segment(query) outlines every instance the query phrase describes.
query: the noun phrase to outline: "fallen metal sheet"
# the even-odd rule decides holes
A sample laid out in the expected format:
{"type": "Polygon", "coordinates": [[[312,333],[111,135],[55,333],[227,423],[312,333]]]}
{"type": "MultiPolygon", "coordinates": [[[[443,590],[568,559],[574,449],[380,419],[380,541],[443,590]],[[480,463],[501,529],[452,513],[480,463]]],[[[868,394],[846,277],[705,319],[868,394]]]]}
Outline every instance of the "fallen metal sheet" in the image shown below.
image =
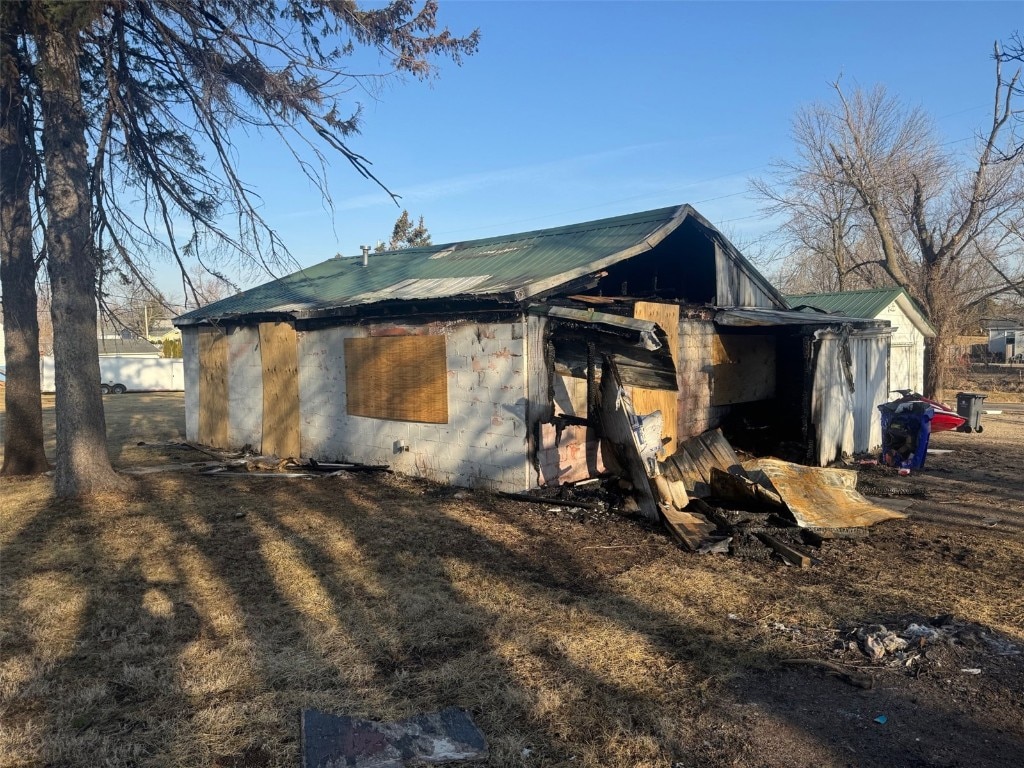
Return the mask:
{"type": "Polygon", "coordinates": [[[746,476],[746,472],[735,453],[719,429],[714,429],[687,440],[681,444],[676,452],[661,463],[662,471],[672,480],[682,480],[689,495],[702,498],[711,495],[711,470],[716,468],[733,475],[746,476]]]}
{"type": "Polygon", "coordinates": [[[486,740],[467,712],[453,706],[439,712],[419,715],[398,722],[385,723],[342,715],[334,715],[314,710],[303,710],[301,716],[302,768],[400,768],[409,764],[438,764],[459,761],[487,759],[488,753],[486,740]]]}
{"type": "Polygon", "coordinates": [[[726,472],[714,466],[711,471],[711,488],[713,496],[720,499],[725,499],[748,506],[752,506],[756,511],[775,511],[784,510],[785,506],[778,494],[761,484],[746,476],[726,472]]]}
{"type": "Polygon", "coordinates": [[[866,527],[885,520],[907,518],[906,514],[873,503],[856,491],[857,473],[849,470],[809,467],[773,459],[759,459],[755,466],[763,471],[799,525],[803,527],[832,528],[866,527]]]}

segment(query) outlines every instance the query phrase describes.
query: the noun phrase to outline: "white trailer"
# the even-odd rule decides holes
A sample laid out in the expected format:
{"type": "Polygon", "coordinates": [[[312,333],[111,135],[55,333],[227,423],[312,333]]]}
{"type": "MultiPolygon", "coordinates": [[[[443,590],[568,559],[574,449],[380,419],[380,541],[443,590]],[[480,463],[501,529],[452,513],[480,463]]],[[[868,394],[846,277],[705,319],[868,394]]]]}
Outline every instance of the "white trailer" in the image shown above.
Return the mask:
{"type": "MultiPolygon", "coordinates": [[[[183,359],[177,358],[138,357],[124,356],[103,356],[99,359],[101,376],[99,384],[104,394],[121,394],[125,392],[166,391],[183,391],[184,387],[183,359]]],[[[47,392],[54,392],[54,361],[52,356],[43,356],[41,360],[42,391],[47,392]]]]}

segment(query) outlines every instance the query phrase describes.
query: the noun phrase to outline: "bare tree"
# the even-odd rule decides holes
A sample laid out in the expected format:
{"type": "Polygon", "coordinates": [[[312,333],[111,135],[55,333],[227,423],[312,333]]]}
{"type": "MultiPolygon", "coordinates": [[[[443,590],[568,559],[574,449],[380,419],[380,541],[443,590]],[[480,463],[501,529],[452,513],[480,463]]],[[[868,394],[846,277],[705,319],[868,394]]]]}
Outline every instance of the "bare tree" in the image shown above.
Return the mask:
{"type": "Polygon", "coordinates": [[[840,182],[841,170],[821,138],[826,134],[830,116],[824,105],[814,105],[799,111],[794,121],[791,133],[798,152],[796,159],[775,161],[772,165],[771,179],[753,179],[751,183],[754,192],[766,203],[764,210],[767,215],[781,215],[785,219],[781,229],[794,251],[799,268],[795,272],[803,272],[807,283],[816,283],[819,290],[840,291],[847,289],[853,280],[855,270],[864,266],[863,262],[852,257],[851,244],[859,235],[856,197],[853,191],[840,182]]]}
{"type": "Polygon", "coordinates": [[[1019,82],[1019,71],[1005,80],[997,58],[992,118],[966,157],[944,149],[924,111],[907,108],[883,89],[845,91],[839,82],[834,83],[835,103],[814,107],[795,133],[801,160],[787,166],[770,182],[759,182],[756,187],[776,210],[787,214],[794,231],[805,225],[834,248],[817,250],[829,254],[838,275],[848,266],[859,274],[884,273],[890,284],[905,288],[922,307],[937,333],[927,349],[925,387],[930,394],[945,388],[946,350],[977,307],[989,298],[1023,287],[1018,234],[1024,225],[1024,155],[1013,153],[1014,140],[1012,99],[1019,82]],[[849,261],[850,245],[859,242],[860,256],[849,261]]]}
{"type": "MultiPolygon", "coordinates": [[[[1024,39],[1019,32],[1013,34],[1005,45],[996,47],[995,56],[996,60],[1002,64],[1017,64],[1024,63],[1024,39]]],[[[1024,137],[1019,136],[1016,144],[1011,146],[1009,157],[1019,156],[1024,153],[1024,137]]],[[[1024,88],[1018,78],[1012,78],[1009,87],[1011,92],[1018,97],[1024,96],[1024,88]]],[[[1018,111],[1018,121],[1021,116],[1018,111]]]]}
{"type": "Polygon", "coordinates": [[[198,302],[185,262],[220,251],[269,274],[289,259],[286,247],[262,219],[252,192],[236,174],[231,151],[232,130],[237,127],[269,132],[286,142],[299,166],[329,198],[326,181],[330,157],[340,157],[365,177],[377,182],[368,161],[345,143],[359,126],[359,106],[346,103],[352,88],[367,87],[370,79],[347,72],[343,62],[358,46],[377,52],[391,69],[382,75],[432,76],[438,55],[458,60],[476,50],[478,33],[459,38],[436,26],[437,2],[398,0],[367,11],[351,0],[230,0],[212,5],[202,0],[106,0],[88,3],[11,1],[25,11],[11,31],[29,42],[36,59],[21,64],[40,97],[46,181],[45,209],[47,262],[52,290],[57,397],[57,494],[68,496],[121,485],[107,458],[95,339],[98,276],[118,271],[152,289],[146,254],[166,250],[182,269],[184,288],[198,302]],[[146,202],[141,214],[125,202],[124,191],[146,202]]]}
{"type": "MultiPolygon", "coordinates": [[[[192,296],[196,302],[194,306],[205,306],[238,292],[239,288],[235,283],[223,274],[205,267],[197,263],[190,271],[190,283],[193,289],[192,296]]],[[[183,309],[188,308],[189,302],[184,302],[183,309]]]]}

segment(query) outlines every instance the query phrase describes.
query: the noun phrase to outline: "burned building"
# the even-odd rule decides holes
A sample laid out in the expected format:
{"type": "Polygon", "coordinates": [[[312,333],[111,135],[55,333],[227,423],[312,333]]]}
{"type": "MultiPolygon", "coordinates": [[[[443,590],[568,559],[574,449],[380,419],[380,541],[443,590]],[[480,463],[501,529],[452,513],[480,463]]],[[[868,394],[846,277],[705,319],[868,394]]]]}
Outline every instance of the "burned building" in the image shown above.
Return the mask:
{"type": "Polygon", "coordinates": [[[605,469],[607,432],[599,413],[610,397],[628,396],[635,414],[661,414],[647,423],[665,456],[683,439],[723,424],[737,446],[745,441],[783,443],[809,463],[823,465],[840,455],[881,443],[875,406],[888,391],[887,322],[791,312],[785,300],[717,230],[688,204],[572,225],[484,239],[392,251],[360,258],[334,258],[176,318],[184,346],[187,438],[219,448],[251,448],[261,453],[391,465],[397,471],[459,485],[518,491],[591,476],[605,469]]]}

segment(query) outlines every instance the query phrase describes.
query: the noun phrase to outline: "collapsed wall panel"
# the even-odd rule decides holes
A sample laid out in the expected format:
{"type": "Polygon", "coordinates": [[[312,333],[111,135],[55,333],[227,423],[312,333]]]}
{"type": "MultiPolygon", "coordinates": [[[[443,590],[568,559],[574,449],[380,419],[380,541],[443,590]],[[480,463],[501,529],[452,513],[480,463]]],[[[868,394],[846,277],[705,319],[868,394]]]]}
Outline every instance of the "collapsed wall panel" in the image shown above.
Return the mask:
{"type": "Polygon", "coordinates": [[[300,446],[299,416],[300,410],[298,375],[298,359],[296,333],[291,323],[280,322],[259,324],[259,344],[261,359],[263,395],[262,400],[262,454],[297,458],[301,455],[300,446]]]}
{"type": "Polygon", "coordinates": [[[227,341],[223,330],[218,328],[200,328],[198,336],[199,382],[198,380],[199,402],[198,439],[200,443],[216,447],[226,447],[228,443],[228,397],[227,374],[227,341]]]}

